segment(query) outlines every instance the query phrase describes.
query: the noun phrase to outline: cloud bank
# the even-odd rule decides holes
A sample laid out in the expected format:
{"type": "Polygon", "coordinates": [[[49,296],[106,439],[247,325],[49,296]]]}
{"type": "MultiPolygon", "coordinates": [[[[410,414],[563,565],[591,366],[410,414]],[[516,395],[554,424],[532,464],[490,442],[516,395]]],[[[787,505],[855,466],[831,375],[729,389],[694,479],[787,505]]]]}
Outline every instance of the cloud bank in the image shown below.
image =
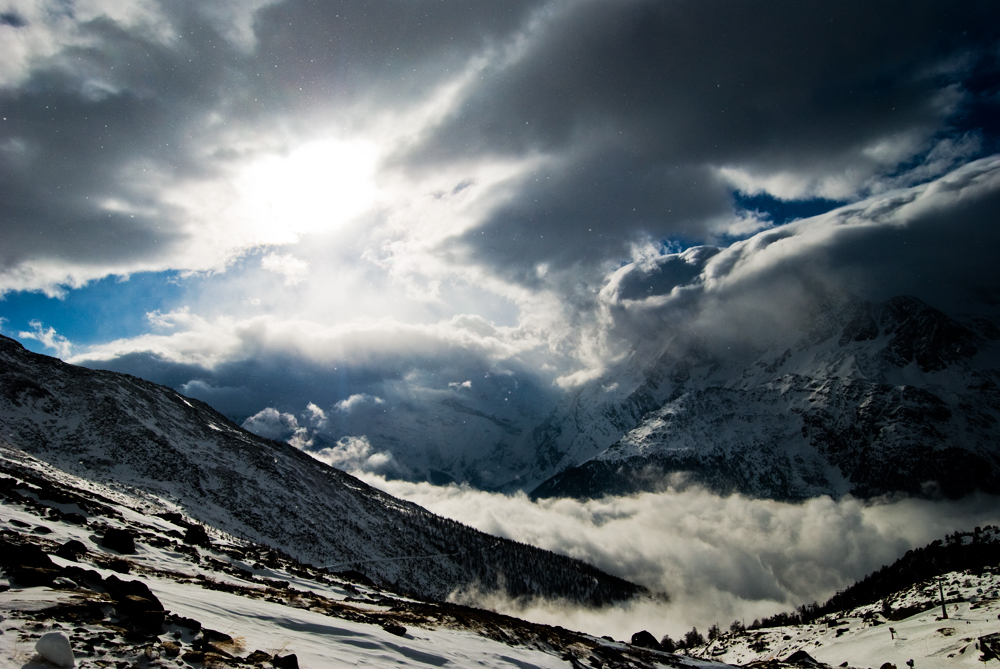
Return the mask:
{"type": "Polygon", "coordinates": [[[675,639],[696,625],[703,633],[715,622],[726,629],[734,619],[745,622],[826,598],[909,551],[952,532],[1000,522],[998,499],[984,495],[946,502],[902,498],[863,502],[849,498],[836,501],[824,496],[797,504],[752,499],[736,495],[722,497],[696,488],[582,502],[568,499],[531,501],[524,495],[500,495],[454,485],[447,487],[392,481],[359,473],[367,482],[438,513],[490,533],[582,559],[606,571],[670,596],[668,602],[656,598],[625,607],[594,611],[576,608],[557,602],[510,602],[489,593],[456,593],[459,599],[543,622],[627,640],[635,632],[646,628],[658,638],[668,633],[675,639]]]}

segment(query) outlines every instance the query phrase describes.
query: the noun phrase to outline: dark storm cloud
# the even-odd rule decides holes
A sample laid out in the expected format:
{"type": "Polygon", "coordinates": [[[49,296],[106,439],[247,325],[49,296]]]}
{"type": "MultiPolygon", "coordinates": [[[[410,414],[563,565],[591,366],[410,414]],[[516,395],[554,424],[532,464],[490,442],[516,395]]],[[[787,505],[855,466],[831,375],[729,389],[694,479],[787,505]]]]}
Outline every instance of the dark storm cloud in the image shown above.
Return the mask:
{"type": "Polygon", "coordinates": [[[533,10],[544,4],[538,0],[516,0],[500,3],[470,3],[457,0],[391,0],[328,2],[304,1],[280,3],[262,10],[257,19],[258,45],[256,49],[259,72],[282,91],[304,88],[303,94],[293,93],[291,103],[305,105],[337,99],[366,100],[370,104],[393,106],[427,94],[427,88],[459,72],[470,56],[505,39],[525,22],[533,10]]]}
{"type": "Polygon", "coordinates": [[[1000,159],[995,156],[974,161],[928,184],[892,192],[762,233],[724,249],[708,246],[627,265],[616,271],[600,296],[615,321],[614,337],[626,342],[639,341],[650,332],[660,333],[660,343],[674,335],[695,335],[699,344],[722,352],[740,342],[758,346],[780,346],[785,335],[798,339],[817,311],[850,296],[879,302],[899,295],[912,295],[953,316],[980,315],[995,318],[1000,300],[1000,269],[994,259],[1000,238],[1000,159]]]}
{"type": "Polygon", "coordinates": [[[412,151],[389,163],[423,171],[466,159],[545,157],[538,168],[512,178],[506,200],[462,240],[474,259],[521,283],[537,283],[539,263],[598,276],[605,261],[626,260],[631,244],[675,238],[694,243],[720,236],[733,209],[732,184],[719,175],[722,167],[753,175],[802,174],[799,191],[821,191],[839,177],[847,197],[863,192],[869,182],[898,172],[933,149],[933,140],[959,132],[992,133],[995,101],[997,8],[991,3],[848,3],[554,2],[481,3],[381,0],[369,2],[258,2],[238,8],[209,3],[154,3],[146,23],[80,16],[73,2],[60,6],[60,25],[73,24],[70,33],[44,32],[55,19],[6,11],[0,29],[51,39],[53,49],[24,60],[23,73],[0,92],[3,134],[0,140],[0,217],[7,233],[0,269],[15,273],[23,263],[62,262],[94,268],[85,278],[131,268],[205,268],[208,260],[184,253],[196,234],[175,201],[161,197],[170,184],[209,180],[264,150],[243,141],[282,128],[293,134],[334,119],[356,126],[373,113],[400,113],[482,61],[442,123],[412,151]]]}
{"type": "Polygon", "coordinates": [[[9,30],[27,31],[50,47],[24,57],[0,92],[0,217],[5,233],[0,272],[17,274],[33,264],[64,263],[65,273],[7,282],[8,288],[43,287],[68,280],[74,266],[93,266],[77,281],[132,269],[206,268],[186,250],[196,235],[184,213],[163,196],[164,190],[180,182],[208,181],[259,149],[248,145],[238,133],[263,135],[282,124],[291,127],[315,124],[314,112],[329,118],[357,104],[402,105],[448,75],[448,64],[458,66],[485,43],[499,38],[521,22],[531,3],[505,3],[500,7],[459,3],[390,1],[374,3],[282,3],[253,12],[261,2],[234,9],[218,4],[174,3],[128,5],[144,18],[83,17],[73,2],[39,11],[38,21],[7,11],[1,23],[9,30]],[[221,133],[234,133],[232,145],[220,144],[221,133]]]}
{"type": "Polygon", "coordinates": [[[227,49],[225,41],[202,25],[186,22],[174,27],[186,34],[177,42],[166,43],[125,30],[111,21],[101,19],[78,25],[80,42],[34,65],[21,84],[0,91],[0,112],[5,119],[0,147],[0,214],[6,239],[0,262],[5,269],[30,259],[122,267],[145,260],[153,263],[183,239],[173,212],[156,202],[157,180],[178,175],[196,176],[200,167],[192,158],[190,136],[208,111],[219,102],[227,49]]]}
{"type": "Polygon", "coordinates": [[[963,108],[964,81],[996,44],[1000,9],[987,3],[835,3],[633,2],[583,2],[565,4],[520,58],[492,66],[431,138],[407,158],[418,170],[469,155],[523,156],[537,152],[553,157],[556,174],[531,175],[514,185],[510,203],[494,211],[484,226],[476,258],[527,276],[531,265],[548,260],[563,265],[590,253],[616,259],[635,237],[710,239],[721,217],[732,212],[731,189],[706,172],[727,166],[758,173],[801,173],[818,181],[843,175],[845,195],[863,194],[869,180],[896,172],[932,149],[932,140],[956,131],[948,119],[963,108]],[[614,236],[595,243],[591,231],[614,236]],[[554,242],[538,241],[543,233],[554,242]]]}

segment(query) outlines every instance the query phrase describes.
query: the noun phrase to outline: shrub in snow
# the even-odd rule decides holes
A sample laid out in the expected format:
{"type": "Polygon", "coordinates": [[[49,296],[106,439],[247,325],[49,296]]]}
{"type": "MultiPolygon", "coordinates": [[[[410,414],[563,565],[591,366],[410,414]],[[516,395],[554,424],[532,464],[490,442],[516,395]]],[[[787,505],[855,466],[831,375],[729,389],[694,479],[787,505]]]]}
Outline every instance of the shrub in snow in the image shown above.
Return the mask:
{"type": "Polygon", "coordinates": [[[75,660],[68,638],[62,632],[50,632],[41,636],[36,644],[35,648],[36,652],[49,662],[57,666],[66,668],[74,666],[75,660]]]}

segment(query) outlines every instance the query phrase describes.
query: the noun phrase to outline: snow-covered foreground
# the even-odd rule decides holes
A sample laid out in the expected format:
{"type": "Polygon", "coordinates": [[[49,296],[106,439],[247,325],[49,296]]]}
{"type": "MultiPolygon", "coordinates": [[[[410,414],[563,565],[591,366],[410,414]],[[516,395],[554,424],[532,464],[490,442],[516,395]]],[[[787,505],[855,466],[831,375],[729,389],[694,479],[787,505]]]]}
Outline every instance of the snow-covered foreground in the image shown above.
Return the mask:
{"type": "Polygon", "coordinates": [[[115,490],[68,475],[23,455],[16,460],[0,458],[0,555],[5,577],[0,583],[0,666],[26,669],[54,666],[35,651],[42,635],[58,631],[68,639],[78,667],[198,667],[251,666],[280,668],[360,666],[383,667],[698,667],[721,666],[717,661],[690,659],[466,607],[413,600],[379,588],[357,572],[334,573],[295,562],[278,551],[240,541],[211,529],[199,540],[197,526],[160,500],[129,490],[115,490]],[[114,530],[127,530],[134,541],[135,552],[104,547],[114,530]],[[134,588],[126,597],[122,587],[134,588]]]}
{"type": "Polygon", "coordinates": [[[941,590],[935,581],[922,582],[888,599],[889,610],[879,604],[871,604],[824,617],[812,624],[770,628],[726,635],[694,652],[703,656],[739,665],[779,658],[786,658],[801,650],[816,660],[831,666],[878,667],[887,662],[901,669],[912,659],[915,669],[935,669],[1000,666],[1000,660],[981,661],[980,637],[1000,632],[1000,575],[991,571],[981,573],[951,572],[941,576],[941,590]],[[939,594],[944,591],[948,618],[943,617],[939,594]],[[898,620],[894,619],[914,610],[922,610],[898,620]]]}
{"type": "Polygon", "coordinates": [[[36,645],[45,634],[65,639],[78,667],[261,667],[265,669],[300,667],[592,667],[598,669],[658,667],[717,667],[777,661],[767,667],[815,666],[784,662],[800,651],[827,665],[878,668],[887,662],[901,669],[912,659],[915,668],[982,666],[979,637],[1000,631],[1000,568],[944,574],[939,590],[936,581],[921,582],[880,602],[826,616],[809,625],[772,628],[725,635],[682,656],[454,604],[419,601],[378,587],[357,571],[337,573],[296,562],[278,550],[243,541],[193,522],[168,502],[124,485],[113,488],[75,477],[7,446],[0,450],[0,569],[0,667],[51,669],[52,663],[36,653],[36,645]],[[109,546],[115,530],[132,538],[135,548],[109,546]],[[937,599],[944,591],[949,619],[941,619],[937,599]]]}

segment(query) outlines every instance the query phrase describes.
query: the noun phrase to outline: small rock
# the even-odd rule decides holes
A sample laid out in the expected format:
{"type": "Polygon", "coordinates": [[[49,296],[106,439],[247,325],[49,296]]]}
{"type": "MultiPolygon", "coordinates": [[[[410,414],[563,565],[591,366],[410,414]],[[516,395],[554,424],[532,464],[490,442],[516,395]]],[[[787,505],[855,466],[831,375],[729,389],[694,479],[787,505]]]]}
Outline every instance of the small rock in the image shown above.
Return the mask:
{"type": "Polygon", "coordinates": [[[199,621],[192,619],[172,614],[167,622],[189,629],[196,633],[202,629],[202,625],[199,621]]]}
{"type": "Polygon", "coordinates": [[[406,633],[406,628],[400,625],[392,623],[386,623],[382,625],[383,629],[388,632],[397,636],[404,636],[406,633]]]}
{"type": "Polygon", "coordinates": [[[180,653],[180,647],[176,642],[166,641],[161,644],[160,648],[167,657],[177,657],[180,653]]]}
{"type": "Polygon", "coordinates": [[[223,632],[206,628],[202,628],[202,635],[206,640],[214,642],[229,642],[233,640],[231,636],[223,632]]]}
{"type": "Polygon", "coordinates": [[[126,560],[118,558],[110,561],[108,568],[118,573],[125,574],[129,574],[131,571],[131,564],[126,560]]]}
{"type": "Polygon", "coordinates": [[[183,541],[188,544],[200,546],[204,548],[211,548],[212,543],[208,534],[204,527],[200,525],[192,525],[187,530],[184,536],[183,541]]]}
{"type": "Polygon", "coordinates": [[[783,662],[793,664],[800,666],[817,667],[817,668],[823,666],[815,659],[803,650],[798,650],[783,660],[783,662]]]}
{"type": "Polygon", "coordinates": [[[50,632],[41,636],[35,646],[35,650],[47,661],[59,667],[69,668],[75,665],[75,658],[68,638],[62,632],[50,632]]]}
{"type": "Polygon", "coordinates": [[[245,658],[245,661],[249,663],[254,664],[260,663],[266,661],[271,661],[272,657],[271,655],[259,649],[254,651],[245,658]]]}
{"type": "Polygon", "coordinates": [[[274,657],[271,662],[276,669],[299,669],[297,657],[295,654],[290,654],[282,657],[274,657]]]}
{"type": "Polygon", "coordinates": [[[78,557],[87,553],[86,546],[81,542],[77,540],[70,540],[59,547],[55,553],[57,556],[70,561],[77,561],[78,557]]]}
{"type": "Polygon", "coordinates": [[[114,528],[110,528],[105,533],[101,540],[100,544],[104,547],[122,554],[134,554],[136,551],[133,533],[126,529],[114,528]]]}
{"type": "Polygon", "coordinates": [[[204,662],[205,658],[205,653],[198,651],[188,651],[183,654],[182,658],[185,662],[192,663],[200,663],[204,662]]]}

